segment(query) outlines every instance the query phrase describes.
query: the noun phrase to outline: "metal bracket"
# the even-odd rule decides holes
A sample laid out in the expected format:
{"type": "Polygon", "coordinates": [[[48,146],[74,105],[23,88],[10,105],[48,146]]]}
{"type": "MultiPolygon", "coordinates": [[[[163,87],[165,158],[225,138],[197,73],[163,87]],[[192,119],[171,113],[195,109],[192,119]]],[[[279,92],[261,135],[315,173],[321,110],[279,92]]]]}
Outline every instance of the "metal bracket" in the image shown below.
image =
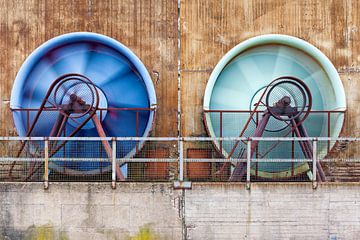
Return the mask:
{"type": "Polygon", "coordinates": [[[191,189],[192,187],[192,182],[188,181],[174,181],[173,184],[174,189],[191,189]]]}

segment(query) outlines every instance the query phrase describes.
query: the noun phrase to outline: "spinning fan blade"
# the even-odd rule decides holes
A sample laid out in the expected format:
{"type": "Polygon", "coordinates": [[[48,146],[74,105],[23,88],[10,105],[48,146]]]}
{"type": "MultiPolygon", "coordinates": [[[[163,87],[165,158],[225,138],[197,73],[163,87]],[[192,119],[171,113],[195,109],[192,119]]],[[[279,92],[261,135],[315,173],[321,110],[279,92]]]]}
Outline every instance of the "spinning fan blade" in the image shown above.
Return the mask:
{"type": "MultiPolygon", "coordinates": [[[[252,137],[259,117],[255,114],[250,124],[246,123],[254,109],[252,99],[258,102],[259,92],[264,91],[264,86],[268,86],[274,78],[282,76],[291,76],[304,80],[314,97],[312,105],[315,110],[345,109],[346,104],[343,88],[339,76],[329,60],[317,49],[304,41],[293,37],[282,35],[265,35],[250,39],[240,44],[226,54],[213,70],[207,85],[204,98],[204,110],[213,110],[205,114],[205,120],[208,133],[213,137],[227,136],[238,137],[242,132],[244,137],[252,137]],[[231,112],[231,110],[249,111],[250,105],[250,113],[231,112]],[[227,110],[221,114],[222,120],[220,125],[220,110],[227,110]]],[[[258,163],[257,168],[259,176],[267,178],[288,176],[289,168],[291,174],[291,164],[286,163],[282,164],[258,163]]],[[[271,117],[264,133],[268,137],[281,137],[289,130],[288,123],[284,122],[280,125],[275,125],[280,121],[271,117]]],[[[310,136],[328,136],[327,129],[319,126],[324,121],[316,122],[317,117],[310,116],[304,124],[308,131],[310,136]]],[[[278,150],[290,147],[283,143],[267,154],[267,158],[287,158],[284,151],[278,150]]],[[[279,96],[274,96],[274,104],[284,96],[292,94],[293,89],[285,87],[278,91],[279,96]]],[[[331,136],[335,137],[339,135],[343,121],[337,121],[336,126],[332,126],[331,136]]],[[[232,150],[231,144],[222,144],[222,153],[226,158],[232,150]]],[[[300,174],[308,169],[295,164],[294,174],[300,174]]],[[[299,99],[293,98],[290,106],[301,105],[299,99]]],[[[301,157],[301,149],[295,148],[295,157],[301,157]]],[[[263,144],[258,144],[260,149],[267,146],[263,144]]],[[[220,146],[218,142],[214,142],[218,150],[220,146]]],[[[325,151],[324,147],[318,151],[325,151]]]]}
{"type": "Polygon", "coordinates": [[[136,107],[149,108],[149,99],[146,87],[139,77],[130,71],[127,75],[123,76],[123,78],[110,81],[103,85],[99,85],[99,87],[102,91],[106,93],[106,95],[109,107],[114,106],[121,106],[127,105],[136,107]],[[113,91],[113,89],[117,89],[119,91],[113,91]],[[132,91],[127,90],[132,88],[132,91]]]}
{"type": "MultiPolygon", "coordinates": [[[[81,32],[66,34],[50,40],[37,49],[23,64],[15,81],[11,98],[11,106],[25,108],[39,108],[52,83],[63,74],[83,74],[82,78],[87,78],[95,84],[91,91],[95,90],[101,110],[102,119],[100,119],[100,110],[96,112],[107,135],[112,137],[123,136],[147,136],[151,128],[154,114],[148,111],[139,112],[137,117],[132,108],[147,108],[156,105],[155,91],[150,77],[145,67],[141,62],[130,50],[114,39],[98,34],[81,32]],[[129,109],[125,111],[108,110],[112,107],[129,109]]],[[[57,171],[69,174],[97,174],[101,172],[110,170],[108,163],[81,162],[71,163],[55,162],[51,167],[57,171]]],[[[65,142],[63,151],[58,151],[54,155],[79,158],[103,156],[104,151],[94,151],[97,147],[96,143],[88,143],[85,147],[83,143],[65,142]]],[[[94,94],[89,93],[87,89],[82,86],[74,86],[69,81],[67,86],[58,89],[60,102],[58,106],[71,103],[70,95],[72,95],[89,105],[94,94]]],[[[75,136],[99,136],[91,121],[87,123],[80,129],[77,128],[86,117],[80,115],[76,122],[70,120],[78,114],[70,112],[69,119],[64,127],[66,137],[77,129],[75,136]]],[[[51,113],[44,110],[33,128],[32,136],[48,136],[57,119],[57,112],[51,113]]],[[[14,111],[13,116],[16,128],[19,134],[24,136],[28,130],[27,119],[27,113],[14,111]]],[[[135,144],[131,144],[122,150],[118,150],[122,157],[134,155],[135,144]]],[[[36,112],[31,112],[30,119],[35,118],[36,112]]],[[[50,93],[53,99],[54,93],[50,93]]]]}
{"type": "Polygon", "coordinates": [[[118,67],[115,72],[113,72],[107,76],[103,78],[102,79],[104,80],[95,82],[100,87],[105,85],[109,83],[109,82],[121,80],[121,79],[126,78],[126,77],[128,74],[132,74],[133,72],[132,68],[127,64],[123,64],[118,67]]]}
{"type": "Polygon", "coordinates": [[[58,77],[65,74],[72,73],[84,74],[84,70],[86,67],[87,61],[91,47],[91,44],[85,43],[76,43],[74,44],[70,44],[63,47],[55,49],[51,54],[52,58],[51,59],[52,61],[50,66],[57,72],[58,77]]]}
{"type": "Polygon", "coordinates": [[[147,125],[149,116],[149,113],[144,111],[139,111],[138,116],[138,123],[136,120],[136,112],[134,111],[122,110],[124,111],[109,110],[109,111],[103,122],[103,126],[108,136],[142,136],[147,125]],[[136,129],[138,129],[138,133],[136,133],[136,129]],[[118,127],[123,126],[125,127],[118,127]]]}
{"type": "Polygon", "coordinates": [[[295,69],[296,65],[296,62],[294,58],[289,57],[287,57],[292,55],[294,53],[288,47],[282,46],[275,46],[273,47],[277,49],[269,53],[269,58],[268,60],[263,62],[265,64],[263,65],[269,64],[270,60],[274,62],[273,69],[269,69],[269,75],[271,70],[272,70],[272,74],[270,75],[271,79],[275,79],[284,76],[294,76],[294,74],[298,75],[299,71],[295,69]]]}

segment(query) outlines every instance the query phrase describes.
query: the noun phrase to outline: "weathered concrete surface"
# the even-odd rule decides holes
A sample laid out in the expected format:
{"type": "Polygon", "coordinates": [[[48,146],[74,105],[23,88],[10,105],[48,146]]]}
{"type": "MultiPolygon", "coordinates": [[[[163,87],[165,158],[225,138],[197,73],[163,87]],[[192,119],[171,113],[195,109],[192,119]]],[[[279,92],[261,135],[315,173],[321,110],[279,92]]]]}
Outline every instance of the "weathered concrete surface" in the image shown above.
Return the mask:
{"type": "Polygon", "coordinates": [[[187,227],[187,239],[194,239],[323,239],[359,239],[360,233],[360,184],[336,184],[330,183],[321,185],[314,191],[310,184],[272,183],[266,183],[252,184],[250,191],[246,190],[244,184],[193,184],[193,189],[185,194],[185,223],[187,227]]]}
{"type": "Polygon", "coordinates": [[[331,239],[357,239],[360,234],[360,184],[340,183],[328,183],[320,185],[317,190],[312,189],[311,183],[257,183],[251,185],[251,190],[246,190],[244,184],[204,183],[193,183],[192,190],[173,190],[171,183],[120,183],[115,191],[111,189],[109,183],[52,183],[47,191],[41,183],[0,183],[0,239],[72,239],[76,240],[105,239],[233,239],[331,239]]]}
{"type": "Polygon", "coordinates": [[[155,184],[127,183],[119,185],[116,190],[112,190],[109,183],[98,184],[94,183],[51,183],[49,190],[44,190],[42,183],[0,183],[0,239],[9,239],[13,240],[24,239],[44,239],[48,240],[55,239],[94,240],[109,239],[129,239],[142,236],[148,239],[181,239],[182,233],[182,224],[179,211],[181,191],[174,191],[170,184],[155,184]]]}

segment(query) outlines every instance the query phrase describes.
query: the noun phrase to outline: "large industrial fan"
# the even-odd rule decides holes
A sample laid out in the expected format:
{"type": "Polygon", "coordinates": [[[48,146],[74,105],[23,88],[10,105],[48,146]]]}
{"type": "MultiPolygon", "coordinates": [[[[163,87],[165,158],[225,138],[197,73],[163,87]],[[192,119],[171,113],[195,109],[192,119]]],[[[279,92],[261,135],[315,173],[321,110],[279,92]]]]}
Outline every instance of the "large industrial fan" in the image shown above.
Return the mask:
{"type": "MultiPolygon", "coordinates": [[[[290,131],[284,136],[286,136],[291,132],[295,133],[295,137],[309,137],[303,123],[310,113],[312,104],[312,97],[309,89],[304,82],[297,78],[289,76],[285,77],[280,77],[271,82],[265,89],[250,115],[240,135],[241,137],[246,132],[248,125],[253,118],[258,108],[262,106],[265,108],[253,134],[254,137],[262,137],[265,131],[279,132],[289,127],[290,131]],[[272,121],[269,120],[273,117],[272,121]]],[[[241,180],[246,170],[246,166],[240,161],[235,167],[230,177],[230,180],[241,180]]],[[[309,159],[312,159],[313,151],[311,141],[307,140],[298,142],[304,156],[309,159]]],[[[318,161],[317,164],[317,171],[318,179],[325,182],[325,175],[321,165],[318,161]]],[[[250,156],[253,156],[258,145],[259,141],[252,141],[250,156]]],[[[230,152],[229,157],[233,154],[240,141],[237,141],[230,152]]]]}
{"type": "MultiPolygon", "coordinates": [[[[285,35],[262,35],[245,41],[236,46],[227,53],[214,68],[207,85],[204,98],[204,119],[206,130],[211,137],[306,137],[338,137],[343,125],[346,106],[344,90],[337,71],[326,56],[319,50],[310,44],[297,38],[285,35]]],[[[251,165],[251,174],[261,180],[284,179],[301,177],[307,174],[311,179],[310,164],[301,162],[280,162],[266,161],[266,159],[296,159],[311,158],[312,154],[312,147],[310,142],[278,141],[254,141],[251,150],[252,158],[264,159],[251,165]]],[[[221,141],[215,140],[213,146],[226,158],[246,158],[246,141],[221,141]]],[[[224,164],[217,173],[222,173],[226,170],[230,180],[239,181],[245,170],[241,163],[229,168],[229,164],[224,164]]],[[[317,147],[318,156],[324,156],[334,147],[334,142],[328,142],[317,147]]],[[[325,180],[324,172],[319,164],[318,169],[318,179],[325,180]]]]}
{"type": "MultiPolygon", "coordinates": [[[[152,81],[145,67],[137,57],[125,46],[113,39],[99,34],[82,32],[60,35],[48,41],[35,50],[26,60],[19,71],[12,89],[11,102],[11,108],[16,129],[20,136],[87,137],[118,137],[147,136],[152,128],[156,105],[156,97],[152,81]]],[[[50,145],[50,156],[57,158],[106,158],[112,155],[111,147],[108,141],[102,141],[101,144],[89,141],[83,144],[65,140],[54,142],[50,145]]],[[[109,162],[96,162],[76,161],[70,162],[52,161],[50,167],[55,172],[73,175],[82,175],[97,174],[109,171],[111,167],[109,162]]],[[[136,143],[132,141],[119,141],[116,153],[117,157],[132,157],[143,143],[136,143]]],[[[117,165],[117,173],[118,179],[123,180],[127,174],[127,165],[121,167],[117,165]]],[[[31,166],[26,178],[30,178],[37,166],[31,166]]],[[[24,147],[18,152],[29,151],[29,147],[24,147]]]]}

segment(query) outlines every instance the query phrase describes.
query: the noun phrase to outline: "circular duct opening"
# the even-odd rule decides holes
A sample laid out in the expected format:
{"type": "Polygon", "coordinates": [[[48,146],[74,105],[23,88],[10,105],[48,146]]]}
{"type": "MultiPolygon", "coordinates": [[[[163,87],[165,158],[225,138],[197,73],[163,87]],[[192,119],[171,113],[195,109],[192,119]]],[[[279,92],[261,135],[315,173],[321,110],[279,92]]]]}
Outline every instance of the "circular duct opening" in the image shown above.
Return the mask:
{"type": "MultiPolygon", "coordinates": [[[[344,122],[344,113],[346,109],[346,105],[344,89],[338,73],[328,58],[319,50],[307,42],[297,38],[285,35],[276,35],[272,34],[254,37],[239,44],[229,51],[219,62],[214,69],[209,79],[205,92],[203,107],[205,115],[205,122],[208,133],[213,137],[238,137],[245,125],[254,106],[270,82],[278,77],[291,76],[301,79],[309,88],[313,97],[312,110],[304,124],[309,137],[338,137],[344,122]]],[[[302,173],[307,170],[303,164],[295,164],[295,168],[291,163],[259,163],[256,169],[256,173],[261,177],[268,178],[287,177],[302,173]]],[[[293,152],[290,142],[282,142],[266,154],[266,158],[304,158],[298,145],[293,152]]],[[[291,137],[288,126],[271,117],[263,135],[265,137],[291,137]]],[[[220,149],[224,157],[228,157],[234,145],[233,143],[221,143],[214,141],[216,148],[220,149]]],[[[243,137],[252,137],[256,128],[256,118],[261,118],[261,113],[255,115],[253,119],[244,133],[243,137]]],[[[333,143],[328,146],[321,144],[318,150],[322,155],[326,154],[327,149],[332,147],[333,143]]],[[[239,146],[231,157],[235,158],[240,156],[242,150],[246,146],[239,146]]],[[[266,151],[271,143],[260,143],[258,148],[266,151]]],[[[261,107],[257,110],[265,110],[265,107],[261,107]]]]}
{"type": "MultiPolygon", "coordinates": [[[[99,110],[96,112],[107,137],[143,137],[148,136],[154,122],[154,109],[156,105],[156,96],[154,87],[150,76],[144,65],[132,51],[119,42],[109,37],[100,34],[85,32],[77,32],[62,35],[49,40],[32,52],[22,65],[17,75],[12,89],[10,105],[13,113],[13,118],[16,129],[20,136],[26,136],[30,126],[48,90],[55,79],[66,74],[80,74],[91,80],[99,93],[99,110]]],[[[65,146],[67,151],[56,153],[55,157],[73,157],[77,158],[98,157],[107,157],[106,153],[102,150],[98,150],[101,146],[100,142],[85,143],[76,145],[70,141],[65,146]]],[[[89,162],[76,163],[65,165],[60,163],[52,165],[56,169],[62,172],[66,169],[66,173],[96,174],[109,169],[109,163],[89,162]]],[[[39,119],[30,136],[48,136],[58,115],[48,112],[39,119]]],[[[117,157],[132,157],[136,151],[136,142],[118,142],[117,157]]],[[[98,136],[98,132],[92,122],[88,122],[75,136],[80,137],[89,137],[98,136]]],[[[65,136],[69,133],[78,125],[68,121],[66,125],[65,136]]]]}

